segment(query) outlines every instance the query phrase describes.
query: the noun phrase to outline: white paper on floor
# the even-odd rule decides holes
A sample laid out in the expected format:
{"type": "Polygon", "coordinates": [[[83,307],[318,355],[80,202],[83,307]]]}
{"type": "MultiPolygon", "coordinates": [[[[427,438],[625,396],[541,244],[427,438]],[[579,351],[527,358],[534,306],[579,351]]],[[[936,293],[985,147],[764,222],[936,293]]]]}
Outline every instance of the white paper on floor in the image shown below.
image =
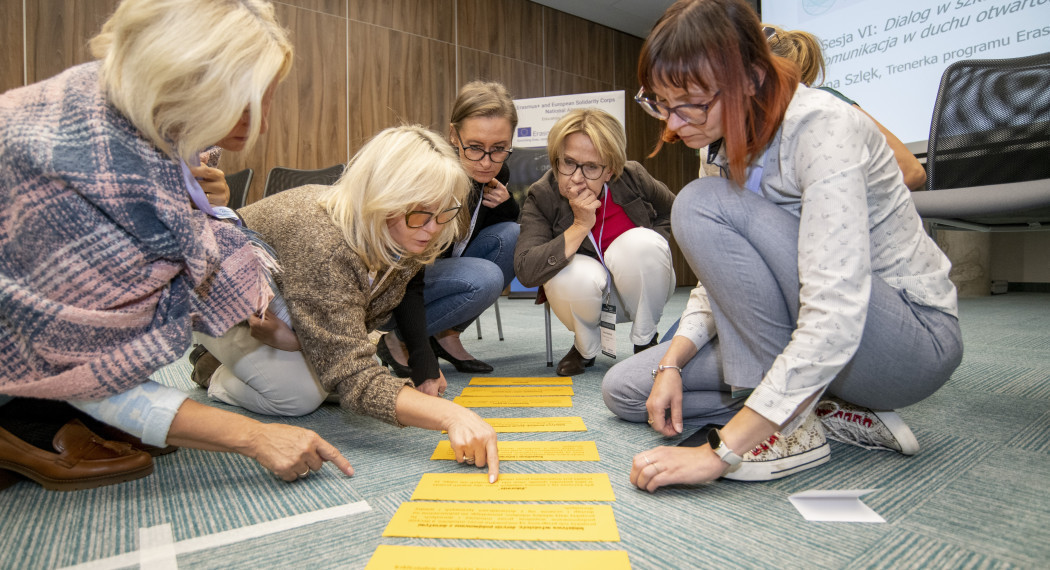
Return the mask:
{"type": "Polygon", "coordinates": [[[866,490],[810,490],[790,495],[789,500],[806,520],[829,522],[852,522],[885,523],[884,519],[859,499],[863,496],[879,489],[868,489],[866,490]]]}

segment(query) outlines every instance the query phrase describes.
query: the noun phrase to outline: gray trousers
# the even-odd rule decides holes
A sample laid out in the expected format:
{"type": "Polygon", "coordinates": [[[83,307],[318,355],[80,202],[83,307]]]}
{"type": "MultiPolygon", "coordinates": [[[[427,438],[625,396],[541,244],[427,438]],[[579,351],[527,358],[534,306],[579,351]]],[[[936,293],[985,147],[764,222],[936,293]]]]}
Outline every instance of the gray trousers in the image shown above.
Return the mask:
{"type": "MultiPolygon", "coordinates": [[[[686,424],[723,423],[743,405],[743,398],[731,398],[730,386],[755,388],[789,342],[796,326],[800,304],[797,256],[799,221],[792,213],[724,179],[704,178],[689,185],[677,196],[672,214],[672,231],[689,264],[707,290],[718,334],[683,367],[683,417],[686,424]]],[[[827,393],[858,405],[875,409],[892,409],[910,405],[927,397],[943,385],[961,361],[963,349],[958,319],[948,314],[915,303],[875,274],[862,339],[856,354],[828,386],[827,393]]],[[[624,420],[642,422],[648,419],[645,404],[653,385],[652,373],[670,343],[662,343],[611,367],[603,381],[603,397],[608,408],[624,420]]]]}

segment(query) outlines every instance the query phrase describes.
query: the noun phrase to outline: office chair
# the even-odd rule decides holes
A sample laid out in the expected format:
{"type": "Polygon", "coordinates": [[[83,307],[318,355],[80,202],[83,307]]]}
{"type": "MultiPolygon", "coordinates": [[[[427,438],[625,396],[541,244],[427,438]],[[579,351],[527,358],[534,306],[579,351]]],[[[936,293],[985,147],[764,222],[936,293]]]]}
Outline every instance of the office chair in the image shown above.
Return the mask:
{"type": "Polygon", "coordinates": [[[273,167],[268,173],[264,188],[264,198],[288,189],[310,184],[331,185],[343,174],[345,164],[337,164],[329,167],[315,170],[303,170],[281,167],[273,167]]]}
{"type": "Polygon", "coordinates": [[[553,367],[552,333],[551,326],[551,309],[542,285],[538,287],[536,294],[535,305],[543,304],[544,308],[545,328],[545,347],[546,351],[547,367],[553,367]]]}
{"type": "Polygon", "coordinates": [[[253,170],[249,168],[230,174],[225,175],[225,180],[229,188],[230,196],[228,207],[235,210],[245,206],[249,189],[253,176],[253,170]]]}
{"type": "MultiPolygon", "coordinates": [[[[495,316],[499,340],[503,342],[504,338],[502,328],[498,298],[497,299],[494,304],[495,316]]],[[[482,332],[480,322],[480,315],[475,320],[477,333],[477,337],[480,341],[482,338],[482,332]]]]}
{"type": "Polygon", "coordinates": [[[958,61],[943,72],[932,118],[927,157],[927,191],[913,192],[912,197],[920,216],[937,227],[981,231],[1025,231],[1050,229],[1050,53],[1011,59],[958,61]]]}

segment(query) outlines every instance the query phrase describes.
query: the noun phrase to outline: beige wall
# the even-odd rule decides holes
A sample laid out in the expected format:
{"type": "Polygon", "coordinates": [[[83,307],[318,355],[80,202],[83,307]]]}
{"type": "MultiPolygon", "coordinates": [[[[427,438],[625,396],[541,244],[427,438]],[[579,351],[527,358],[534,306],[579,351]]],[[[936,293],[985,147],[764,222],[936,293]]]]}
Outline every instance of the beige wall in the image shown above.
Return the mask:
{"type": "MultiPolygon", "coordinates": [[[[251,153],[225,153],[219,167],[229,172],[249,167],[256,171],[248,202],[261,198],[266,174],[272,166],[312,169],[345,162],[375,132],[398,123],[419,123],[444,133],[458,87],[477,78],[504,82],[515,97],[525,98],[595,91],[624,90],[632,97],[636,89],[635,64],[643,40],[525,0],[289,0],[274,2],[279,20],[290,32],[297,52],[293,71],[277,93],[270,120],[271,130],[251,153]]],[[[41,80],[91,58],[85,46],[117,4],[117,0],[36,0],[26,3],[5,0],[0,3],[0,91],[41,80]]],[[[657,159],[644,159],[659,136],[660,126],[632,103],[627,105],[628,158],[643,162],[650,172],[675,192],[696,175],[698,163],[695,153],[681,145],[665,149],[657,159]]],[[[676,250],[676,268],[681,285],[695,284],[695,279],[676,250]]]]}
{"type": "Polygon", "coordinates": [[[990,269],[991,279],[1022,283],[1050,283],[1050,231],[1033,232],[993,233],[991,237],[991,260],[990,269]]]}

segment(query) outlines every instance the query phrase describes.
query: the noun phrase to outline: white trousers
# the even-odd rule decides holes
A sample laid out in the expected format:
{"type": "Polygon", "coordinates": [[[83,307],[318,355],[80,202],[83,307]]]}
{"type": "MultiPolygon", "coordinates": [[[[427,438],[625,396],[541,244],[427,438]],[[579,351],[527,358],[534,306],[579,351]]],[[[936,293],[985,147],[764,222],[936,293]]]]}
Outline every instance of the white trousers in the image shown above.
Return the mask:
{"type": "Polygon", "coordinates": [[[195,332],[195,340],[204,346],[222,364],[212,376],[208,393],[211,398],[261,414],[284,416],[300,416],[313,412],[324,402],[328,394],[320,384],[313,369],[301,351],[290,352],[277,349],[264,344],[251,336],[249,326],[239,325],[232,328],[223,336],[217,338],[195,332]]]}
{"type": "Polygon", "coordinates": [[[660,234],[648,228],[633,228],[619,236],[610,245],[604,256],[606,267],[593,258],[585,255],[575,255],[569,264],[543,286],[548,301],[557,318],[575,335],[575,346],[584,358],[592,358],[601,351],[600,326],[601,304],[611,276],[610,302],[617,306],[617,322],[633,322],[630,337],[633,344],[646,345],[657,332],[657,327],[665,305],[673,294],[676,281],[669,244],[660,234]]]}

